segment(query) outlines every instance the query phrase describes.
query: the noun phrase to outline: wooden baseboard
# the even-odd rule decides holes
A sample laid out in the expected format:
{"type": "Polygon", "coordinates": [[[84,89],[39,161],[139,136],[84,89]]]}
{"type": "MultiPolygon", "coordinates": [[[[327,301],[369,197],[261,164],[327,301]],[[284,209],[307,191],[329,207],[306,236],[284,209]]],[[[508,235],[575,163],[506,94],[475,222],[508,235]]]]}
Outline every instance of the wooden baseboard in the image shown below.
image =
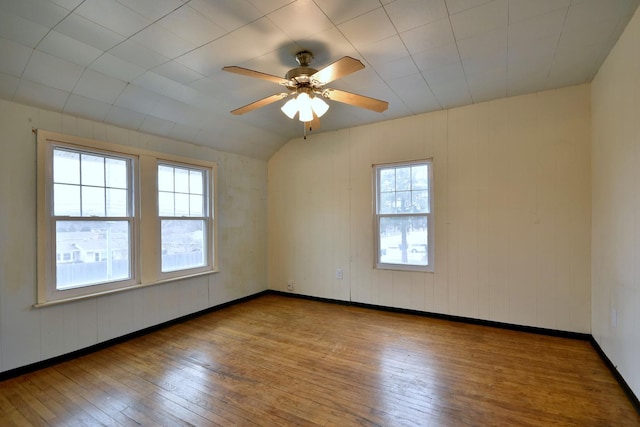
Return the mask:
{"type": "Polygon", "coordinates": [[[590,341],[591,344],[600,357],[601,359],[608,368],[623,390],[625,394],[632,404],[638,413],[640,415],[640,400],[626,382],[625,380],[616,367],[608,357],[593,336],[591,336],[590,341]]]}
{"type": "Polygon", "coordinates": [[[0,372],[0,381],[6,380],[64,362],[98,351],[106,348],[156,331],[200,316],[226,307],[244,302],[262,296],[271,292],[266,290],[245,297],[234,300],[218,305],[193,313],[155,325],[87,347],[68,353],[41,361],[2,372],[0,372]]]}

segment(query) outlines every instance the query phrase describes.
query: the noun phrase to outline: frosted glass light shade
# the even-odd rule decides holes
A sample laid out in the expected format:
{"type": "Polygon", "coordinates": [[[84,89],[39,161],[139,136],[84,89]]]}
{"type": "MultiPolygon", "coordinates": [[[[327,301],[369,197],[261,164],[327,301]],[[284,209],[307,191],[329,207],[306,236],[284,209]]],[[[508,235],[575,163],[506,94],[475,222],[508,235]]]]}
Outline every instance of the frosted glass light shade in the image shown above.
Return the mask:
{"type": "Polygon", "coordinates": [[[303,92],[297,96],[297,104],[299,112],[299,120],[303,122],[308,122],[313,120],[313,113],[312,108],[311,99],[308,94],[303,92]]]}
{"type": "Polygon", "coordinates": [[[329,107],[329,105],[321,98],[317,96],[314,96],[311,100],[311,104],[313,111],[316,115],[317,117],[321,117],[323,115],[328,111],[329,107]]]}
{"type": "Polygon", "coordinates": [[[291,119],[293,119],[298,111],[298,103],[296,97],[292,98],[288,101],[281,107],[281,111],[291,119]]]}

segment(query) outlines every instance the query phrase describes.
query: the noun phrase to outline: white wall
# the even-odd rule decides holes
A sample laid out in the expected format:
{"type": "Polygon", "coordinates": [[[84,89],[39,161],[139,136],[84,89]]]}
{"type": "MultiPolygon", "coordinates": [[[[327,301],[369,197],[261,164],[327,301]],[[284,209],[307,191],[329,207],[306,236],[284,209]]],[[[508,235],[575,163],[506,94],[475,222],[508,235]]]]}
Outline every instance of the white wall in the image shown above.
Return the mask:
{"type": "Polygon", "coordinates": [[[582,85],[384,122],[290,141],[268,161],[269,288],[286,291],[287,280],[293,280],[295,292],[308,295],[569,331],[590,333],[590,87],[582,85]],[[374,270],[371,164],[429,158],[434,158],[435,188],[435,273],[374,270]],[[344,268],[343,280],[335,279],[335,269],[344,268]]]}
{"type": "Polygon", "coordinates": [[[266,290],[266,162],[119,128],[0,100],[0,251],[0,372],[60,355],[213,306],[266,290]],[[32,127],[184,156],[218,162],[218,194],[220,273],[90,299],[37,309],[31,307],[36,301],[36,148],[32,127]]]}
{"type": "Polygon", "coordinates": [[[616,366],[636,395],[640,397],[640,49],[640,9],[635,14],[592,83],[592,203],[593,211],[592,240],[592,334],[609,358],[616,366]]]}

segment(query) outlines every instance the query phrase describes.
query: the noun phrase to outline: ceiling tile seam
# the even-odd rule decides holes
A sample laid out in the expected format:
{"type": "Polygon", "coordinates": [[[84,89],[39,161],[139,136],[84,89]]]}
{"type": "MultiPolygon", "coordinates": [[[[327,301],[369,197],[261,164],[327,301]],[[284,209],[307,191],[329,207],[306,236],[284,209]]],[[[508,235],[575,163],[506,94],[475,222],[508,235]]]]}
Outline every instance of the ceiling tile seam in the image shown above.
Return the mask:
{"type": "Polygon", "coordinates": [[[505,41],[506,50],[505,65],[505,95],[509,97],[509,40],[509,36],[510,14],[510,1],[507,1],[507,28],[505,36],[506,40],[505,41]]]}
{"type": "MultiPolygon", "coordinates": [[[[382,8],[389,21],[393,27],[396,33],[396,35],[401,41],[413,64],[417,70],[420,70],[418,66],[406,45],[405,41],[400,34],[395,24],[389,15],[386,7],[382,4],[382,8]]],[[[424,82],[433,97],[438,103],[439,109],[444,109],[439,99],[435,95],[432,88],[427,81],[423,73],[419,72],[421,78],[424,82]]],[[[413,109],[409,107],[395,91],[387,84],[386,80],[382,78],[374,68],[372,67],[374,71],[385,83],[396,96],[400,99],[407,109],[415,114],[417,114],[413,109]]]]}
{"type": "Polygon", "coordinates": [[[566,9],[564,18],[561,26],[561,30],[558,36],[558,39],[555,46],[553,58],[550,65],[545,78],[545,86],[547,86],[553,67],[555,63],[556,57],[562,36],[563,35],[565,26],[569,11],[573,4],[574,0],[571,0],[570,4],[566,9]]]}
{"type": "Polygon", "coordinates": [[[381,7],[384,8],[384,5],[381,0],[379,0],[380,7],[375,8],[359,14],[347,20],[339,22],[335,22],[331,19],[317,2],[316,0],[312,0],[314,4],[318,7],[329,21],[337,28],[337,26],[351,21],[372,12],[381,7]]]}
{"type": "Polygon", "coordinates": [[[447,11],[447,18],[449,22],[450,28],[453,35],[457,53],[461,68],[464,76],[467,89],[472,104],[476,103],[473,97],[469,84],[467,76],[462,59],[460,51],[458,44],[458,40],[456,37],[452,22],[451,21],[451,16],[447,2],[445,0],[445,7],[447,11]]]}

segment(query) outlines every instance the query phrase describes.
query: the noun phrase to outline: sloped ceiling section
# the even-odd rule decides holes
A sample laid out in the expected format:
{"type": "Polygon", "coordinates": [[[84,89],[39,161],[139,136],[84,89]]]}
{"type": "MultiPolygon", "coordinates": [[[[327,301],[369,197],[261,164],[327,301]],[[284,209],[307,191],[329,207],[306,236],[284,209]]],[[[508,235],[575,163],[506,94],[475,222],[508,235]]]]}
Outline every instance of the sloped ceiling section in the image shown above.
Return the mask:
{"type": "Polygon", "coordinates": [[[295,65],[295,53],[304,49],[314,52],[313,67],[318,69],[346,55],[362,60],[367,68],[332,83],[333,87],[389,101],[389,110],[378,113],[330,101],[331,108],[323,118],[321,132],[590,81],[630,19],[640,0],[141,0],[0,0],[0,97],[127,128],[190,142],[265,160],[289,139],[302,135],[303,123],[286,118],[279,109],[284,100],[240,116],[232,116],[229,111],[282,90],[273,83],[221,71],[222,66],[237,65],[280,76],[295,65]]]}

